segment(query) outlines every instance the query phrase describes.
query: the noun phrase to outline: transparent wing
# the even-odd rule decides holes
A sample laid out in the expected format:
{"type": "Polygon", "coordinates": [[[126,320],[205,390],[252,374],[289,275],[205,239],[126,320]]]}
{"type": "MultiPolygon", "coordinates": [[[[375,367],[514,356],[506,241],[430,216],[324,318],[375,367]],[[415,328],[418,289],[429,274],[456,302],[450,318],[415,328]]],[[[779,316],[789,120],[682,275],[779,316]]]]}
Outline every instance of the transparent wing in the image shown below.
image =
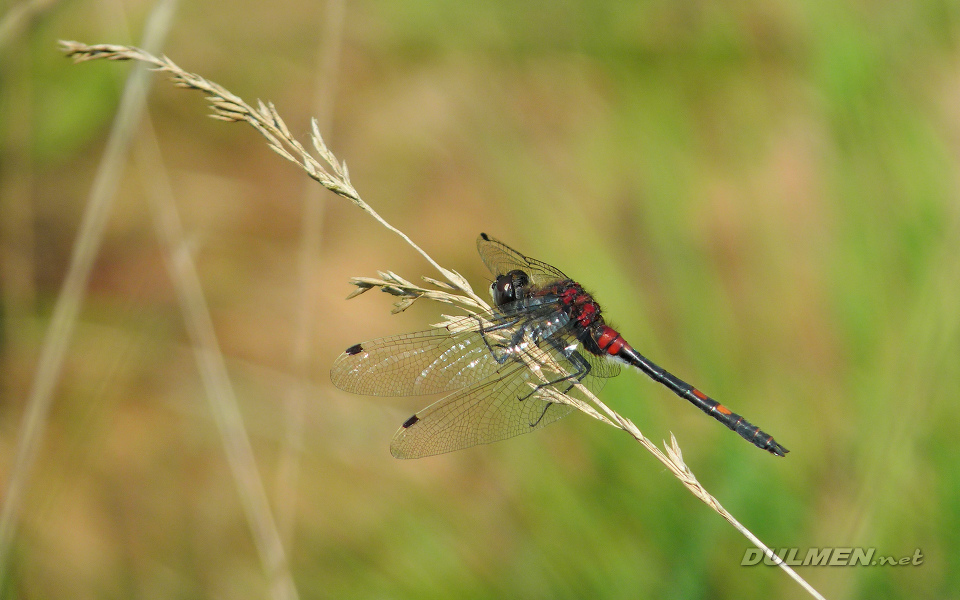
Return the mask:
{"type": "MultiPolygon", "coordinates": [[[[569,366],[569,356],[579,348],[579,342],[567,328],[556,328],[551,326],[559,314],[554,303],[538,297],[536,306],[525,305],[505,313],[491,312],[455,319],[446,327],[382,338],[352,346],[338,357],[331,368],[331,383],[345,391],[372,396],[399,396],[422,395],[461,390],[484,380],[500,371],[504,364],[520,351],[513,343],[530,344],[531,338],[554,355],[558,363],[569,366]]],[[[576,352],[590,364],[588,379],[613,377],[620,372],[619,365],[586,352],[576,352]]]]}
{"type": "Polygon", "coordinates": [[[508,313],[489,311],[452,320],[445,327],[377,339],[352,346],[336,359],[330,373],[332,384],[345,391],[373,396],[398,396],[421,395],[453,391],[465,388],[495,373],[513,350],[507,341],[513,339],[521,328],[536,329],[558,312],[554,302],[545,301],[523,313],[512,311],[508,313]]]}
{"type": "Polygon", "coordinates": [[[488,377],[497,371],[500,365],[479,328],[480,321],[472,317],[466,317],[458,323],[469,330],[452,335],[447,328],[441,328],[383,338],[359,344],[347,349],[334,363],[330,375],[332,383],[342,390],[366,395],[383,396],[401,396],[431,394],[462,389],[488,377]]]}
{"type": "Polygon", "coordinates": [[[495,277],[516,269],[526,272],[530,277],[533,284],[539,286],[559,280],[566,280],[570,278],[554,267],[544,262],[525,256],[486,234],[482,232],[477,241],[478,250],[483,262],[495,277]]]}
{"type": "Polygon", "coordinates": [[[417,458],[450,452],[480,444],[490,443],[537,430],[560,419],[574,410],[572,406],[553,402],[544,398],[543,389],[550,389],[585,400],[584,395],[573,384],[577,381],[576,373],[580,372],[584,386],[597,394],[607,378],[619,374],[620,366],[576,351],[568,352],[570,348],[554,344],[546,350],[552,360],[568,373],[569,377],[559,377],[545,385],[527,365],[519,361],[511,360],[485,379],[466,389],[441,399],[409,418],[393,437],[390,451],[396,458],[417,458]],[[582,371],[583,358],[590,364],[587,375],[582,371]]]}

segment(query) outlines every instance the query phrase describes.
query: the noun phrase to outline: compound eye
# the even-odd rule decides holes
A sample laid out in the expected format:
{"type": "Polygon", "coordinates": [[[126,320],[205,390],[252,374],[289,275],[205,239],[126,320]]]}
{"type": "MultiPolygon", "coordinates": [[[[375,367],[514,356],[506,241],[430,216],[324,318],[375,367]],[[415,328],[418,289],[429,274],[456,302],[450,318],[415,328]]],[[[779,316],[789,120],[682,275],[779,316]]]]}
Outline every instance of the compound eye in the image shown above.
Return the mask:
{"type": "Polygon", "coordinates": [[[491,286],[491,292],[495,305],[499,307],[514,300],[514,293],[511,278],[505,275],[497,277],[495,282],[491,286]]]}
{"type": "Polygon", "coordinates": [[[499,276],[491,286],[491,291],[494,302],[498,307],[524,298],[527,292],[529,285],[529,277],[523,271],[517,270],[513,270],[504,275],[499,276]]]}

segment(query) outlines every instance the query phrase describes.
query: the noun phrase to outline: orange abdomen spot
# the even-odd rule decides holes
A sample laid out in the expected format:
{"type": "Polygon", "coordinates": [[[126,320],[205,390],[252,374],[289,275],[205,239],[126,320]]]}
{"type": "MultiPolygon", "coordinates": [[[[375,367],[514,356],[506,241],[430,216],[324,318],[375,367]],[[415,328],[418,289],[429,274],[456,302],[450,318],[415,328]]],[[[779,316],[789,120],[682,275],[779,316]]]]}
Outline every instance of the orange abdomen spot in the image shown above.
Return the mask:
{"type": "Polygon", "coordinates": [[[715,408],[719,412],[725,415],[729,415],[733,412],[722,404],[718,404],[715,408]]]}

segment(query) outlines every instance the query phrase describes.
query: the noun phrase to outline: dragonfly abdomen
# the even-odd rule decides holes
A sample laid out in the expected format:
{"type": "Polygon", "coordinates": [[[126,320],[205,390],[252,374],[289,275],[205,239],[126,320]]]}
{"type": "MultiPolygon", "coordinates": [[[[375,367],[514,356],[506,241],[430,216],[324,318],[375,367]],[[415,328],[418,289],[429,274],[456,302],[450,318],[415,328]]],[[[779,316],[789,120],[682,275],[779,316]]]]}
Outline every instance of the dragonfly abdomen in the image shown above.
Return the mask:
{"type": "Polygon", "coordinates": [[[666,386],[679,396],[687,400],[756,446],[782,457],[789,451],[777,442],[770,435],[753,425],[741,416],[699,390],[668,372],[637,352],[613,329],[605,325],[600,328],[595,340],[600,349],[606,353],[639,369],[656,381],[666,386]]]}

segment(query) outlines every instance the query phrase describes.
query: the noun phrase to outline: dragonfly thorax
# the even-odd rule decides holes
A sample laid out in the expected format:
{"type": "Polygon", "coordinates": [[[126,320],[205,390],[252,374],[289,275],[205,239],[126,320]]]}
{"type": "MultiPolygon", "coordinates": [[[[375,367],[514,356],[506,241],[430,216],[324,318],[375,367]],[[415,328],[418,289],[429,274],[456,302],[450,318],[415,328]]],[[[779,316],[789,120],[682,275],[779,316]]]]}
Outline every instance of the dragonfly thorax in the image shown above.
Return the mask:
{"type": "Polygon", "coordinates": [[[583,289],[579,284],[571,280],[563,280],[545,286],[537,293],[543,295],[553,295],[557,297],[561,306],[570,316],[573,321],[581,328],[591,328],[595,326],[602,326],[604,322],[599,306],[590,294],[583,289]]]}

